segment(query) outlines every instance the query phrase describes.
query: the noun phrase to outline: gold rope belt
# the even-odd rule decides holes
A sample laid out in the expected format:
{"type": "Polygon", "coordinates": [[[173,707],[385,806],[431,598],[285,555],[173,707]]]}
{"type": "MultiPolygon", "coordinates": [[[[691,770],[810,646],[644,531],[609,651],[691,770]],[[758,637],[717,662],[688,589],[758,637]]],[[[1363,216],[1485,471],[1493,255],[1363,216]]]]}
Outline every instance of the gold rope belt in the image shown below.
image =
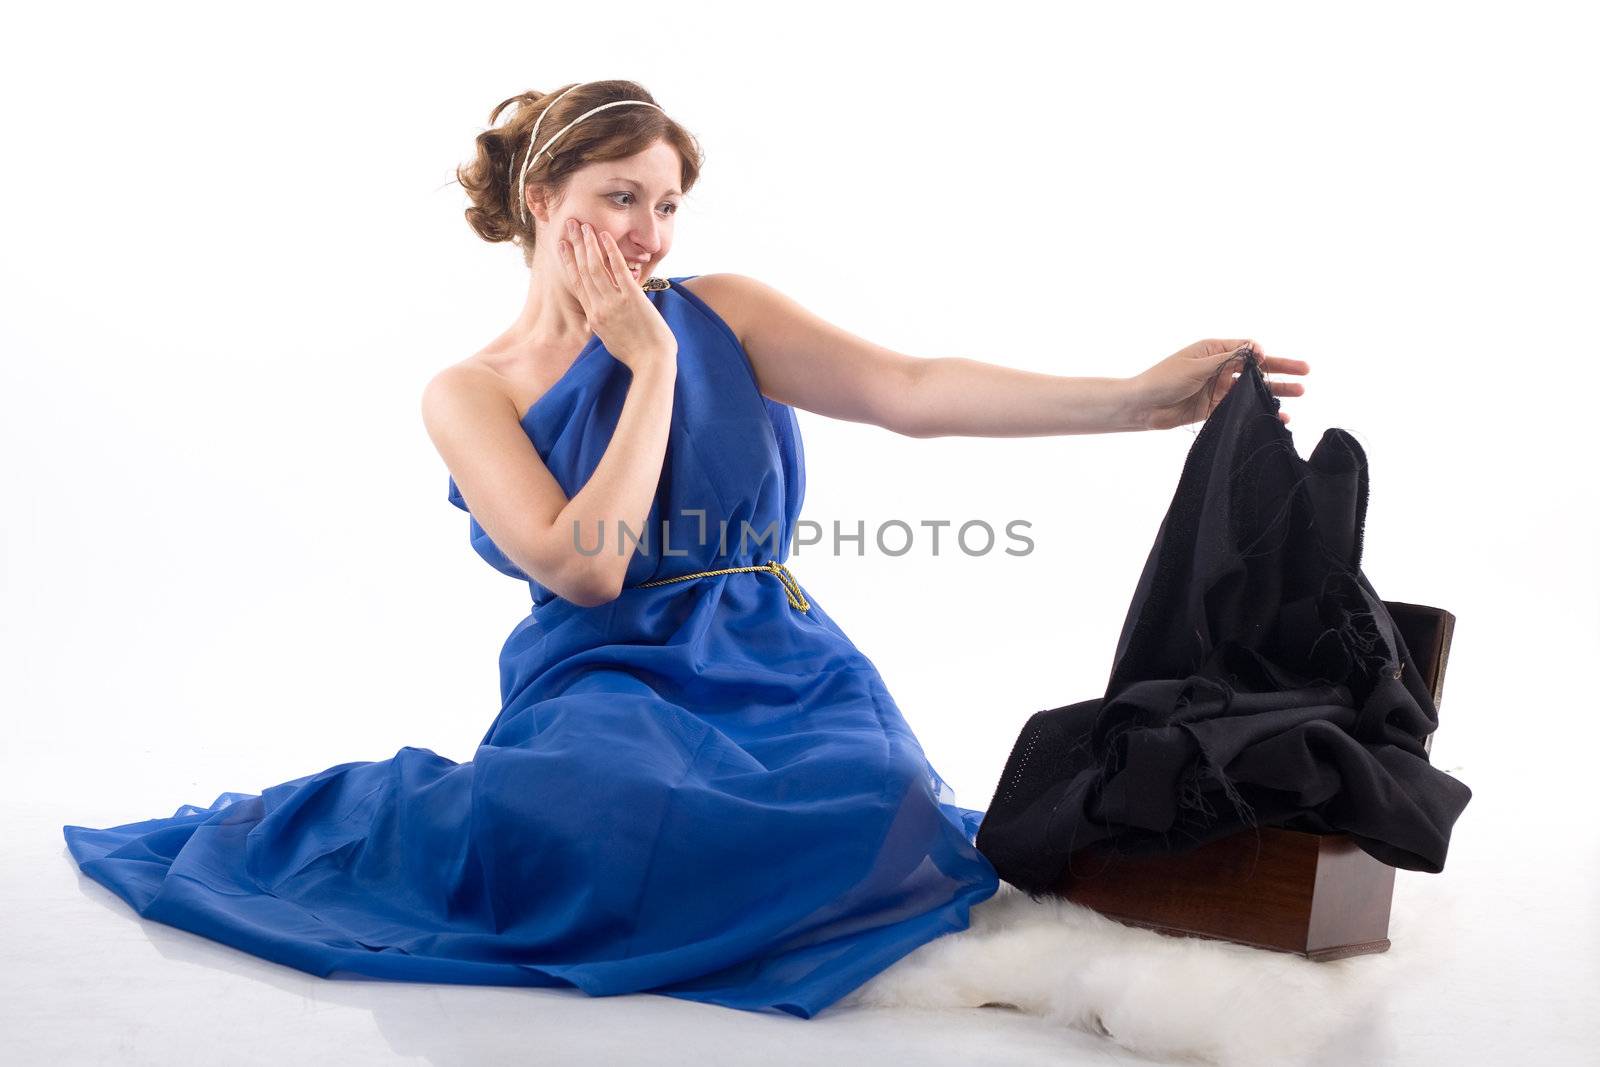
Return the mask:
{"type": "Polygon", "coordinates": [[[784,564],[774,561],[770,561],[762,565],[735,567],[703,571],[669,578],[657,579],[641,583],[638,587],[650,587],[719,574],[754,572],[764,572],[772,574],[783,584],[791,606],[802,612],[809,611],[809,605],[792,576],[784,564]]]}

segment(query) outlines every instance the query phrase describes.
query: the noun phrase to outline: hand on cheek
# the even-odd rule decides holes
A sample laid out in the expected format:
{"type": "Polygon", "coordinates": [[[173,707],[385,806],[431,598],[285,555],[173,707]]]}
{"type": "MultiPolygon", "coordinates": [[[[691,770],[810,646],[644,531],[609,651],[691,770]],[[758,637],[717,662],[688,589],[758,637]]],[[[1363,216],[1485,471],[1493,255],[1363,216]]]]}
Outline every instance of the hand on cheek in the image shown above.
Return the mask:
{"type": "Polygon", "coordinates": [[[584,239],[581,229],[582,221],[574,217],[569,217],[561,225],[562,237],[558,251],[580,271],[584,268],[586,261],[584,239]]]}

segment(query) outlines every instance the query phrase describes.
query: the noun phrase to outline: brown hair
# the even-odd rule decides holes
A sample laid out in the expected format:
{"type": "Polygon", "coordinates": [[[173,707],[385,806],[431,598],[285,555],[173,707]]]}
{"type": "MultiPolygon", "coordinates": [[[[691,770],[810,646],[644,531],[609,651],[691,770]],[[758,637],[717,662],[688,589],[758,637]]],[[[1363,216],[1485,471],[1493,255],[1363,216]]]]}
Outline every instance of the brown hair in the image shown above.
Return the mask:
{"type": "MultiPolygon", "coordinates": [[[[614,100],[656,101],[641,85],[629,80],[602,80],[588,83],[562,97],[569,85],[548,93],[528,91],[504,100],[490,112],[489,127],[476,137],[476,159],[456,169],[457,180],[473,201],[465,211],[466,220],[483,240],[493,242],[511,241],[522,246],[525,265],[532,267],[536,225],[531,213],[524,223],[514,182],[529,152],[536,151],[566,124],[592,108],[614,100]],[[528,137],[536,120],[560,96],[560,102],[539,126],[539,145],[530,146],[528,137]],[[519,105],[504,125],[495,125],[501,113],[513,104],[519,105]]],[[[543,190],[550,204],[563,198],[573,172],[587,165],[632,156],[663,140],[677,150],[682,161],[680,187],[686,195],[693,187],[705,159],[694,135],[656,107],[636,106],[609,107],[588,117],[561,136],[527,173],[526,188],[543,190]]]]}

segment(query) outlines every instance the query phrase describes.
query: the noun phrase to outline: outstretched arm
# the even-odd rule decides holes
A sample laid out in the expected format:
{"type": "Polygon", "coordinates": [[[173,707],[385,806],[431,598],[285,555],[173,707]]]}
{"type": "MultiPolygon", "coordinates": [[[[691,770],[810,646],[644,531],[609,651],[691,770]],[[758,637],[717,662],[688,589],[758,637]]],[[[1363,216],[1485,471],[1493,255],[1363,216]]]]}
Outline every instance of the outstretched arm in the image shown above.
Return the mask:
{"type": "MultiPolygon", "coordinates": [[[[692,282],[698,294],[727,312],[755,372],[762,393],[776,401],[831,417],[870,423],[910,437],[969,436],[1006,437],[1101,433],[1165,428],[1203,419],[1231,386],[1232,377],[1212,383],[1210,377],[1241,345],[1252,344],[1266,372],[1304,374],[1310,369],[1301,361],[1265,356],[1253,341],[1210,339],[1189,346],[1131,378],[1058,376],[957,357],[919,358],[895,352],[826,322],[777,290],[747,276],[725,273],[701,276],[692,282]]],[[[1269,386],[1277,396],[1301,395],[1303,385],[1273,381],[1269,386]]]]}
{"type": "MultiPolygon", "coordinates": [[[[1165,429],[1204,420],[1232,387],[1238,367],[1222,369],[1246,347],[1252,350],[1264,373],[1307,374],[1310,368],[1304,361],[1265,356],[1257,342],[1249,339],[1206,339],[1185,347],[1138,375],[1128,378],[1052,376],[955,357],[925,360],[907,399],[912,425],[923,428],[912,436],[1035,436],[1165,429]]],[[[1301,383],[1268,381],[1268,387],[1275,396],[1299,396],[1305,392],[1301,383]]],[[[1279,420],[1288,423],[1288,413],[1279,411],[1279,420]]]]}
{"type": "Polygon", "coordinates": [[[963,357],[940,357],[923,360],[905,402],[904,432],[913,437],[965,436],[1008,437],[1105,433],[1142,429],[1132,378],[1058,376],[987,363],[963,357]]]}

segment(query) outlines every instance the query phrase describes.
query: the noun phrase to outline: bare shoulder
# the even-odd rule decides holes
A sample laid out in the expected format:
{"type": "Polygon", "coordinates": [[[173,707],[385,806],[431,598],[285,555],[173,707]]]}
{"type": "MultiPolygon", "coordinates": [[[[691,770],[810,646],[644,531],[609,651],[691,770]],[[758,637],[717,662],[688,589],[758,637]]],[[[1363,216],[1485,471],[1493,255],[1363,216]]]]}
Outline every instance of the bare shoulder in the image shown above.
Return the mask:
{"type": "Polygon", "coordinates": [[[514,415],[515,407],[507,391],[503,377],[476,354],[440,369],[425,385],[421,397],[421,414],[430,433],[436,437],[445,426],[463,418],[472,419],[503,407],[514,415]]]}
{"type": "Polygon", "coordinates": [[[696,276],[676,284],[691,291],[702,300],[725,321],[743,346],[748,349],[752,328],[758,326],[773,305],[771,299],[778,291],[750,276],[734,273],[717,273],[696,276]]]}
{"type": "Polygon", "coordinates": [[[698,276],[681,283],[724,319],[742,345],[763,395],[778,402],[831,417],[869,423],[905,433],[913,401],[907,400],[920,368],[928,362],[873,343],[824,319],[776,288],[747,275],[724,273],[698,276]]]}

